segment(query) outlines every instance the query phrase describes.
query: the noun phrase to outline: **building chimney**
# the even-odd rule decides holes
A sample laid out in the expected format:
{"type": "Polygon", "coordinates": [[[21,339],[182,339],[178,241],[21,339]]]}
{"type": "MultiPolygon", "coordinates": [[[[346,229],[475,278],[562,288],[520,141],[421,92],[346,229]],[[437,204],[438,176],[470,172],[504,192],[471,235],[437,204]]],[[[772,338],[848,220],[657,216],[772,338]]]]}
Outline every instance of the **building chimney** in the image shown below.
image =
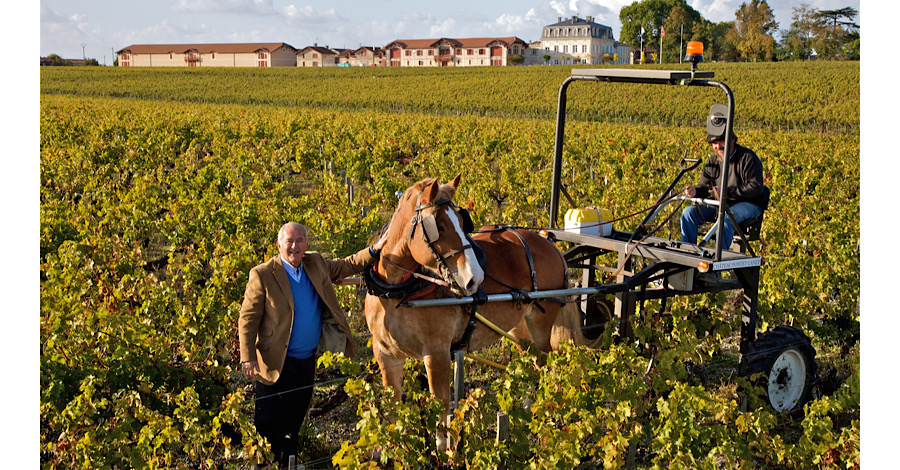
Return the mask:
{"type": "Polygon", "coordinates": [[[577,22],[578,17],[576,16],[572,16],[572,22],[573,24],[577,22]]]}
{"type": "Polygon", "coordinates": [[[593,17],[591,16],[587,16],[586,19],[586,21],[590,23],[593,22],[593,17]]]}
{"type": "Polygon", "coordinates": [[[560,16],[559,18],[558,16],[558,23],[560,23],[562,21],[560,16]]]}

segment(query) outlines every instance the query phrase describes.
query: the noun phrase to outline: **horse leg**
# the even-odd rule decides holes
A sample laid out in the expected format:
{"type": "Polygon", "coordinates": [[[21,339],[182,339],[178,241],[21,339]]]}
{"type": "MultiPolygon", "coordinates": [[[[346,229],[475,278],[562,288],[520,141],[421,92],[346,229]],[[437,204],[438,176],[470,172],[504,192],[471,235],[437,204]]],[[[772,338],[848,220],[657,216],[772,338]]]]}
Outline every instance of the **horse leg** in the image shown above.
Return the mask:
{"type": "Polygon", "coordinates": [[[532,340],[543,352],[550,352],[552,349],[552,334],[553,326],[556,321],[560,309],[560,305],[555,303],[543,303],[544,313],[534,306],[530,306],[530,312],[526,317],[528,320],[528,327],[531,334],[532,340]]]}
{"type": "MultiPolygon", "coordinates": [[[[450,382],[451,360],[449,350],[442,354],[424,356],[424,362],[428,378],[429,386],[432,396],[440,400],[444,407],[444,418],[449,413],[450,395],[450,382]]],[[[448,449],[449,443],[449,434],[440,432],[441,426],[439,424],[436,438],[438,451],[442,452],[448,449]]]]}
{"type": "Polygon", "coordinates": [[[394,391],[394,400],[402,400],[402,383],[403,379],[405,358],[399,358],[386,353],[379,345],[377,341],[373,341],[373,354],[381,370],[383,387],[391,387],[394,391]]]}

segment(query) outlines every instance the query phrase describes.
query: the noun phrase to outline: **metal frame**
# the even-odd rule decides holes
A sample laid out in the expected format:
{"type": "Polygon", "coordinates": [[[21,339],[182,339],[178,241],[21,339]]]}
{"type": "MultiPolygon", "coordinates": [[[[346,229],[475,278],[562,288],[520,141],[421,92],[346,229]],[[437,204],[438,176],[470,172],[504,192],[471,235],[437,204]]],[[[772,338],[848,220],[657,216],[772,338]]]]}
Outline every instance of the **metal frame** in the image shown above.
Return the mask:
{"type": "MultiPolygon", "coordinates": [[[[716,87],[724,92],[727,102],[725,159],[720,177],[720,186],[725,188],[729,169],[729,158],[733,152],[734,95],[726,84],[713,80],[713,72],[661,70],[601,69],[572,69],[572,75],[562,83],[559,93],[555,141],[548,238],[572,243],[575,247],[565,254],[570,267],[583,269],[582,286],[596,285],[596,258],[605,253],[618,252],[617,283],[603,286],[596,290],[615,294],[615,314],[618,319],[618,335],[631,336],[628,317],[636,312],[636,302],[651,299],[663,299],[673,295],[687,295],[743,288],[744,293],[741,338],[741,353],[756,337],[758,288],[762,257],[727,251],[730,242],[717,237],[715,248],[711,250],[704,247],[656,237],[641,237],[634,233],[614,230],[610,237],[601,237],[570,232],[558,228],[560,195],[563,188],[561,181],[568,86],[577,81],[716,87]],[[737,280],[724,280],[708,286],[693,286],[688,290],[675,290],[668,287],[668,276],[695,269],[706,265],[710,271],[732,270],[737,280]],[[646,259],[652,264],[638,273],[629,273],[634,256],[646,259]],[[654,287],[650,283],[661,280],[662,287],[654,287]]],[[[717,201],[701,201],[718,207],[717,232],[722,234],[727,208],[717,201]]],[[[587,302],[587,294],[581,303],[586,314],[597,305],[587,302]]],[[[640,227],[653,217],[655,213],[646,218],[640,227]]]]}
{"type": "MultiPolygon", "coordinates": [[[[574,81],[596,81],[645,84],[719,87],[725,94],[728,102],[725,155],[730,156],[733,151],[732,137],[733,133],[734,96],[725,83],[705,79],[713,78],[713,72],[615,69],[574,69],[571,76],[564,81],[559,92],[550,210],[550,228],[545,230],[548,240],[569,242],[574,246],[564,254],[569,267],[583,270],[582,288],[527,292],[527,299],[541,299],[580,296],[583,310],[589,315],[598,307],[587,298],[601,294],[614,294],[616,299],[614,312],[617,319],[617,332],[620,337],[632,337],[629,318],[636,310],[637,302],[674,296],[743,289],[743,307],[740,350],[743,354],[756,338],[758,291],[762,257],[725,250],[719,236],[713,249],[698,245],[630,232],[613,230],[610,236],[604,237],[571,232],[558,228],[559,202],[563,187],[561,181],[566,112],[567,89],[574,81]],[[710,285],[675,288],[669,285],[670,277],[692,272],[699,268],[715,272],[729,270],[735,274],[735,279],[723,280],[710,285]],[[595,265],[597,257],[608,253],[618,253],[618,266],[614,269],[595,265]],[[596,284],[596,271],[617,272],[616,282],[609,284],[596,284]],[[650,265],[636,273],[630,272],[634,258],[650,260],[650,265]]],[[[406,301],[407,306],[418,307],[469,304],[476,301],[473,297],[406,301]]],[[[717,230],[721,234],[727,211],[725,205],[713,200],[690,199],[693,201],[718,206],[717,230]]],[[[486,302],[524,300],[520,293],[487,295],[486,302]]],[[[720,188],[727,181],[729,158],[726,157],[721,174],[720,188]]],[[[692,167],[683,169],[666,193],[671,192],[677,182],[684,174],[697,166],[696,162],[692,167]]],[[[639,228],[653,218],[658,211],[645,218],[639,228]]],[[[744,236],[738,227],[738,235],[744,236]]]]}

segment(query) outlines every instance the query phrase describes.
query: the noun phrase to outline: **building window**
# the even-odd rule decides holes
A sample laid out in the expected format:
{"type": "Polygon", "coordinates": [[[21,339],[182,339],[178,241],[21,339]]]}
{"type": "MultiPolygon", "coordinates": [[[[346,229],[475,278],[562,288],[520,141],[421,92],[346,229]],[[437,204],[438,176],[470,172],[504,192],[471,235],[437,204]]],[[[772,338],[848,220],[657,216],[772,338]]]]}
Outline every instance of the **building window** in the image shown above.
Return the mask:
{"type": "Polygon", "coordinates": [[[216,58],[216,53],[214,52],[211,53],[211,58],[214,59],[216,58]]]}
{"type": "Polygon", "coordinates": [[[406,50],[405,53],[406,56],[411,56],[411,52],[410,50],[406,50]]]}
{"type": "Polygon", "coordinates": [[[422,50],[417,50],[416,53],[417,56],[422,56],[422,50]]]}

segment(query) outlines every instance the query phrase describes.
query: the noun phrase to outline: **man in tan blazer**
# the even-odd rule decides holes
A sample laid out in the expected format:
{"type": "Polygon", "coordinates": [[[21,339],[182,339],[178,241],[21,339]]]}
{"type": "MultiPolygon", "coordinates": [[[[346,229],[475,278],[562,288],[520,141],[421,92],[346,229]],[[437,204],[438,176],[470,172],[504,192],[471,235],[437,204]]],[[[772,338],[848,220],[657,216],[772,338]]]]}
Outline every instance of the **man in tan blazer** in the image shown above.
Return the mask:
{"type": "Polygon", "coordinates": [[[375,260],[384,243],[383,239],[372,246],[346,258],[326,261],[319,253],[307,252],[308,241],[306,228],[294,221],[281,226],[276,244],[280,255],[251,269],[238,322],[242,374],[257,381],[254,421],[259,432],[270,441],[275,458],[285,467],[289,456],[297,453],[296,437],[309,406],[313,391],[317,357],[324,351],[341,352],[350,357],[354,356],[357,349],[345,312],[341,309],[332,282],[360,272],[375,260]]]}

